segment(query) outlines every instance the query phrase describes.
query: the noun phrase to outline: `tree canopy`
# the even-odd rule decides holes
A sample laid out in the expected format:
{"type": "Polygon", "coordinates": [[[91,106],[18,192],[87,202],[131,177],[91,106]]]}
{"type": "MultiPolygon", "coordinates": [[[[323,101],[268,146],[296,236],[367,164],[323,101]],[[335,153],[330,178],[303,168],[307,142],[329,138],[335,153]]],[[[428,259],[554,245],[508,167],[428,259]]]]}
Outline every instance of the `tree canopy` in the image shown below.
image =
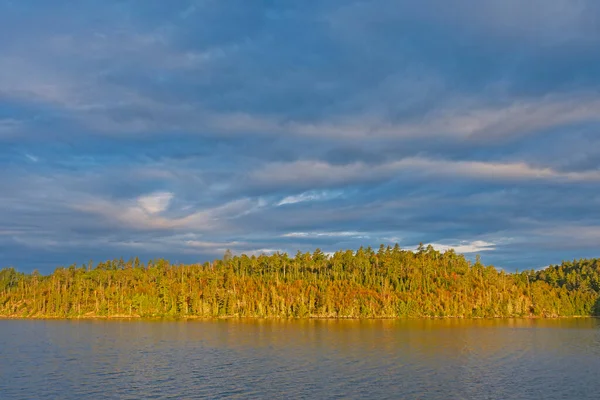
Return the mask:
{"type": "Polygon", "coordinates": [[[588,316],[600,315],[600,259],[569,261],[540,270],[509,273],[482,264],[478,257],[474,263],[451,250],[442,253],[424,245],[415,252],[382,246],[378,249],[361,248],[356,251],[347,250],[328,255],[318,249],[311,253],[298,252],[293,258],[286,254],[251,256],[233,256],[229,251],[222,259],[202,264],[174,265],[163,259],[143,263],[137,258],[126,261],[121,259],[80,266],[59,267],[51,275],[27,274],[8,268],[0,270],[0,317],[93,317],[116,316],[149,317],[320,317],[327,318],[470,317],[588,316]]]}

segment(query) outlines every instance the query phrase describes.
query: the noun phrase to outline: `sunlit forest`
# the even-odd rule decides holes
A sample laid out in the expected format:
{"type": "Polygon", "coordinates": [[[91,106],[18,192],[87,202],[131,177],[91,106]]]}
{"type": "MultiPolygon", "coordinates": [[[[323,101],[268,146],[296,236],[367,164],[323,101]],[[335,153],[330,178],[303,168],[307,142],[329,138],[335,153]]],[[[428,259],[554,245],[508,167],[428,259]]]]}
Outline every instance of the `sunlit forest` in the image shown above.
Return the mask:
{"type": "Polygon", "coordinates": [[[294,257],[283,254],[252,256],[232,256],[228,250],[222,259],[202,264],[174,265],[162,259],[141,263],[138,258],[126,261],[122,259],[78,266],[60,267],[47,276],[34,272],[28,275],[11,268],[0,269],[0,317],[173,317],[183,318],[202,317],[325,318],[478,317],[530,317],[587,316],[600,315],[600,259],[579,260],[550,266],[540,271],[527,270],[510,273],[482,264],[478,256],[474,263],[451,250],[441,253],[430,246],[411,251],[382,245],[379,249],[361,248],[356,251],[347,250],[328,255],[318,249],[311,253],[298,252],[294,257]]]}

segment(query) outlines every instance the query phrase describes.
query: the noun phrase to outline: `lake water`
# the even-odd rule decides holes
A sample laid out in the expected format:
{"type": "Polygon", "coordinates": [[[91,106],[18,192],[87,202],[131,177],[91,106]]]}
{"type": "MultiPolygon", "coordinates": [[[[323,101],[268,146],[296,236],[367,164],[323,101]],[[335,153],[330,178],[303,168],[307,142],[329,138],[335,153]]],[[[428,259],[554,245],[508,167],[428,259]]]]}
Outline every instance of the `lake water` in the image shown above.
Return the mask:
{"type": "Polygon", "coordinates": [[[507,399],[600,399],[600,319],[562,319],[557,320],[298,320],[124,321],[0,320],[0,399],[55,399],[222,398],[310,398],[507,399]]]}

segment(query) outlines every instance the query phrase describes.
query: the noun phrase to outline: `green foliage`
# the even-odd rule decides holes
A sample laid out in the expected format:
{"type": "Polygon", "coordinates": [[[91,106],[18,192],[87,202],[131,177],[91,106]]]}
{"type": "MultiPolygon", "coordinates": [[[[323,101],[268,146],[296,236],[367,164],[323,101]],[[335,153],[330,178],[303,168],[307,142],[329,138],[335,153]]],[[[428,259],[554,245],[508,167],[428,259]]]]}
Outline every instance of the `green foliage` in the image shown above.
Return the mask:
{"type": "Polygon", "coordinates": [[[535,272],[507,273],[482,264],[479,259],[474,264],[452,251],[441,253],[430,247],[420,246],[417,252],[404,251],[397,247],[382,246],[376,251],[370,248],[361,248],[357,251],[338,251],[330,257],[317,248],[312,254],[298,252],[293,259],[286,254],[251,256],[234,256],[229,252],[220,260],[205,264],[173,265],[162,259],[143,264],[136,258],[127,262],[121,259],[78,267],[58,268],[51,275],[23,274],[11,268],[0,270],[0,316],[29,317],[139,316],[144,317],[271,317],[294,318],[323,317],[343,318],[348,317],[381,318],[416,317],[479,317],[580,316],[600,315],[600,259],[567,262],[535,272]]]}

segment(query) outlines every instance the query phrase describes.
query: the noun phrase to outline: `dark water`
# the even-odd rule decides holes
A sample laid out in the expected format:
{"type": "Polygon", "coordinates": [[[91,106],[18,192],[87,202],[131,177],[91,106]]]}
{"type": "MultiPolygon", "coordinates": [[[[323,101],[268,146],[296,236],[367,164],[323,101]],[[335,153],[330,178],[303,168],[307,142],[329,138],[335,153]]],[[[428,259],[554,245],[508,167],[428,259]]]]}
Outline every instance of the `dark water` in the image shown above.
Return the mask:
{"type": "Polygon", "coordinates": [[[574,319],[570,320],[483,320],[341,321],[329,320],[285,321],[230,320],[212,321],[58,321],[0,320],[0,399],[55,399],[220,398],[311,398],[520,399],[600,399],[600,319],[574,319]]]}

